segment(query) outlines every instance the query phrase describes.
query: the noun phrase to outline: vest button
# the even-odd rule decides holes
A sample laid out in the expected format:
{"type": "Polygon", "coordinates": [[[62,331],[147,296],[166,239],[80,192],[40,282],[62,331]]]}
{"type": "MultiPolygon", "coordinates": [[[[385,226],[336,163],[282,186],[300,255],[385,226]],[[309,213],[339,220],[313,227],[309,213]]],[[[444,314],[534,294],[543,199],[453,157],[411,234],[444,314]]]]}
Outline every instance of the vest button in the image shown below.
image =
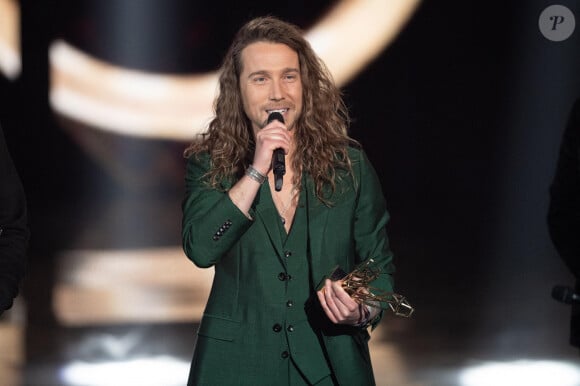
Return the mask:
{"type": "Polygon", "coordinates": [[[293,307],[294,304],[292,300],[288,300],[286,304],[288,308],[289,307],[293,307]]]}
{"type": "Polygon", "coordinates": [[[284,281],[287,280],[288,276],[283,272],[282,272],[278,274],[278,278],[280,281],[284,281]]]}
{"type": "Polygon", "coordinates": [[[293,325],[289,325],[287,328],[287,331],[290,332],[294,332],[294,327],[293,325]]]}
{"type": "Polygon", "coordinates": [[[284,351],[281,353],[281,357],[284,358],[288,358],[289,354],[288,351],[284,351]]]}
{"type": "Polygon", "coordinates": [[[282,326],[280,324],[276,323],[277,324],[274,324],[272,328],[274,332],[278,333],[279,332],[282,330],[282,326]]]}

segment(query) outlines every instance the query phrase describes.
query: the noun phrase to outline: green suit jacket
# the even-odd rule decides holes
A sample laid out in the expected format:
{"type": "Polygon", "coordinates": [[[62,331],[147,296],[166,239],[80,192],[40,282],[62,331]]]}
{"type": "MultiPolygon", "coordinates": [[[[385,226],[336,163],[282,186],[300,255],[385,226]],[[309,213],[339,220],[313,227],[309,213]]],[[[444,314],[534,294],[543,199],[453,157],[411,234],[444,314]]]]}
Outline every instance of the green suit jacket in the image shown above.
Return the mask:
{"type": "Polygon", "coordinates": [[[270,196],[268,183],[262,185],[250,212],[253,220],[248,219],[232,202],[226,192],[230,185],[224,183],[222,191],[210,188],[201,181],[209,166],[209,158],[192,156],[188,162],[182,226],[183,246],[186,255],[199,267],[215,267],[215,273],[213,285],[199,330],[190,376],[190,384],[227,385],[264,385],[279,384],[275,378],[281,371],[280,353],[289,355],[310,383],[315,383],[331,371],[337,383],[343,385],[374,385],[367,342],[369,337],[367,330],[354,327],[333,325],[321,311],[315,292],[320,283],[337,265],[348,271],[366,259],[372,258],[383,273],[372,285],[385,291],[392,291],[394,266],[385,228],[388,218],[384,197],[375,171],[362,151],[351,147],[349,151],[353,166],[354,179],[343,173],[333,196],[331,208],[324,205],[314,196],[314,187],[310,178],[304,177],[300,204],[305,214],[304,229],[291,229],[305,235],[305,256],[292,256],[305,261],[308,278],[301,282],[306,284],[299,289],[292,286],[278,224],[279,218],[270,196]],[[286,332],[286,339],[279,339],[275,330],[281,318],[286,321],[280,324],[285,330],[287,320],[292,319],[291,334],[286,332]],[[289,295],[298,304],[289,311],[284,306],[289,295]]]}

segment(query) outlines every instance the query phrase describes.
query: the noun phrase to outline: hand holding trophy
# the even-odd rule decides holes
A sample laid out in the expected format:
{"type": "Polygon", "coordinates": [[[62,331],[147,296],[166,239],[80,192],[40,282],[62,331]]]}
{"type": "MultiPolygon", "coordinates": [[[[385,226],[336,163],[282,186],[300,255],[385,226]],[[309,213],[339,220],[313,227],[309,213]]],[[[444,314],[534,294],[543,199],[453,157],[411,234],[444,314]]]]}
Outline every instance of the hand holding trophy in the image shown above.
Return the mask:
{"type": "Polygon", "coordinates": [[[329,278],[334,281],[338,280],[342,280],[342,285],[345,291],[354,299],[360,303],[376,308],[387,309],[387,305],[397,316],[410,317],[415,310],[408,302],[404,296],[391,292],[387,292],[371,286],[370,283],[379,277],[381,269],[373,266],[374,260],[369,259],[359,265],[351,272],[347,273],[339,267],[335,267],[329,278]]]}

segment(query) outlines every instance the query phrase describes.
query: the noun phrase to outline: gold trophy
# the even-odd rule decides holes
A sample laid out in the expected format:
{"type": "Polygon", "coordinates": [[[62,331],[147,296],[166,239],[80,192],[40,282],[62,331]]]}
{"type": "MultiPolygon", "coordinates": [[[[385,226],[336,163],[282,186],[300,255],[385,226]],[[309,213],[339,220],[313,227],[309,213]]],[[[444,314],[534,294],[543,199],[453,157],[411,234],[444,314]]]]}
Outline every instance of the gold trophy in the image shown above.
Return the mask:
{"type": "Polygon", "coordinates": [[[334,281],[338,280],[342,280],[342,285],[346,292],[354,299],[360,303],[376,308],[387,309],[387,305],[393,311],[395,315],[405,317],[410,317],[415,310],[409,303],[405,297],[399,294],[383,291],[370,285],[380,274],[381,269],[373,266],[374,260],[369,259],[359,265],[351,272],[347,273],[339,267],[335,267],[329,278],[334,281]]]}

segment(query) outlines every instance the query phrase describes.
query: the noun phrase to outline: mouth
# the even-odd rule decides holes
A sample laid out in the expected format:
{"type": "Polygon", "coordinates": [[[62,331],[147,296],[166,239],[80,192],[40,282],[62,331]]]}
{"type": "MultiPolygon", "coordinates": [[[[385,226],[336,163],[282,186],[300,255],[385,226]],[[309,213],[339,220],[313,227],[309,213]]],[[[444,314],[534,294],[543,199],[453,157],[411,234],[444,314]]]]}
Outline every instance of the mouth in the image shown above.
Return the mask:
{"type": "Polygon", "coordinates": [[[288,108],[284,108],[282,109],[268,109],[265,111],[269,114],[268,115],[274,112],[277,112],[282,114],[286,113],[289,109],[288,108]]]}

